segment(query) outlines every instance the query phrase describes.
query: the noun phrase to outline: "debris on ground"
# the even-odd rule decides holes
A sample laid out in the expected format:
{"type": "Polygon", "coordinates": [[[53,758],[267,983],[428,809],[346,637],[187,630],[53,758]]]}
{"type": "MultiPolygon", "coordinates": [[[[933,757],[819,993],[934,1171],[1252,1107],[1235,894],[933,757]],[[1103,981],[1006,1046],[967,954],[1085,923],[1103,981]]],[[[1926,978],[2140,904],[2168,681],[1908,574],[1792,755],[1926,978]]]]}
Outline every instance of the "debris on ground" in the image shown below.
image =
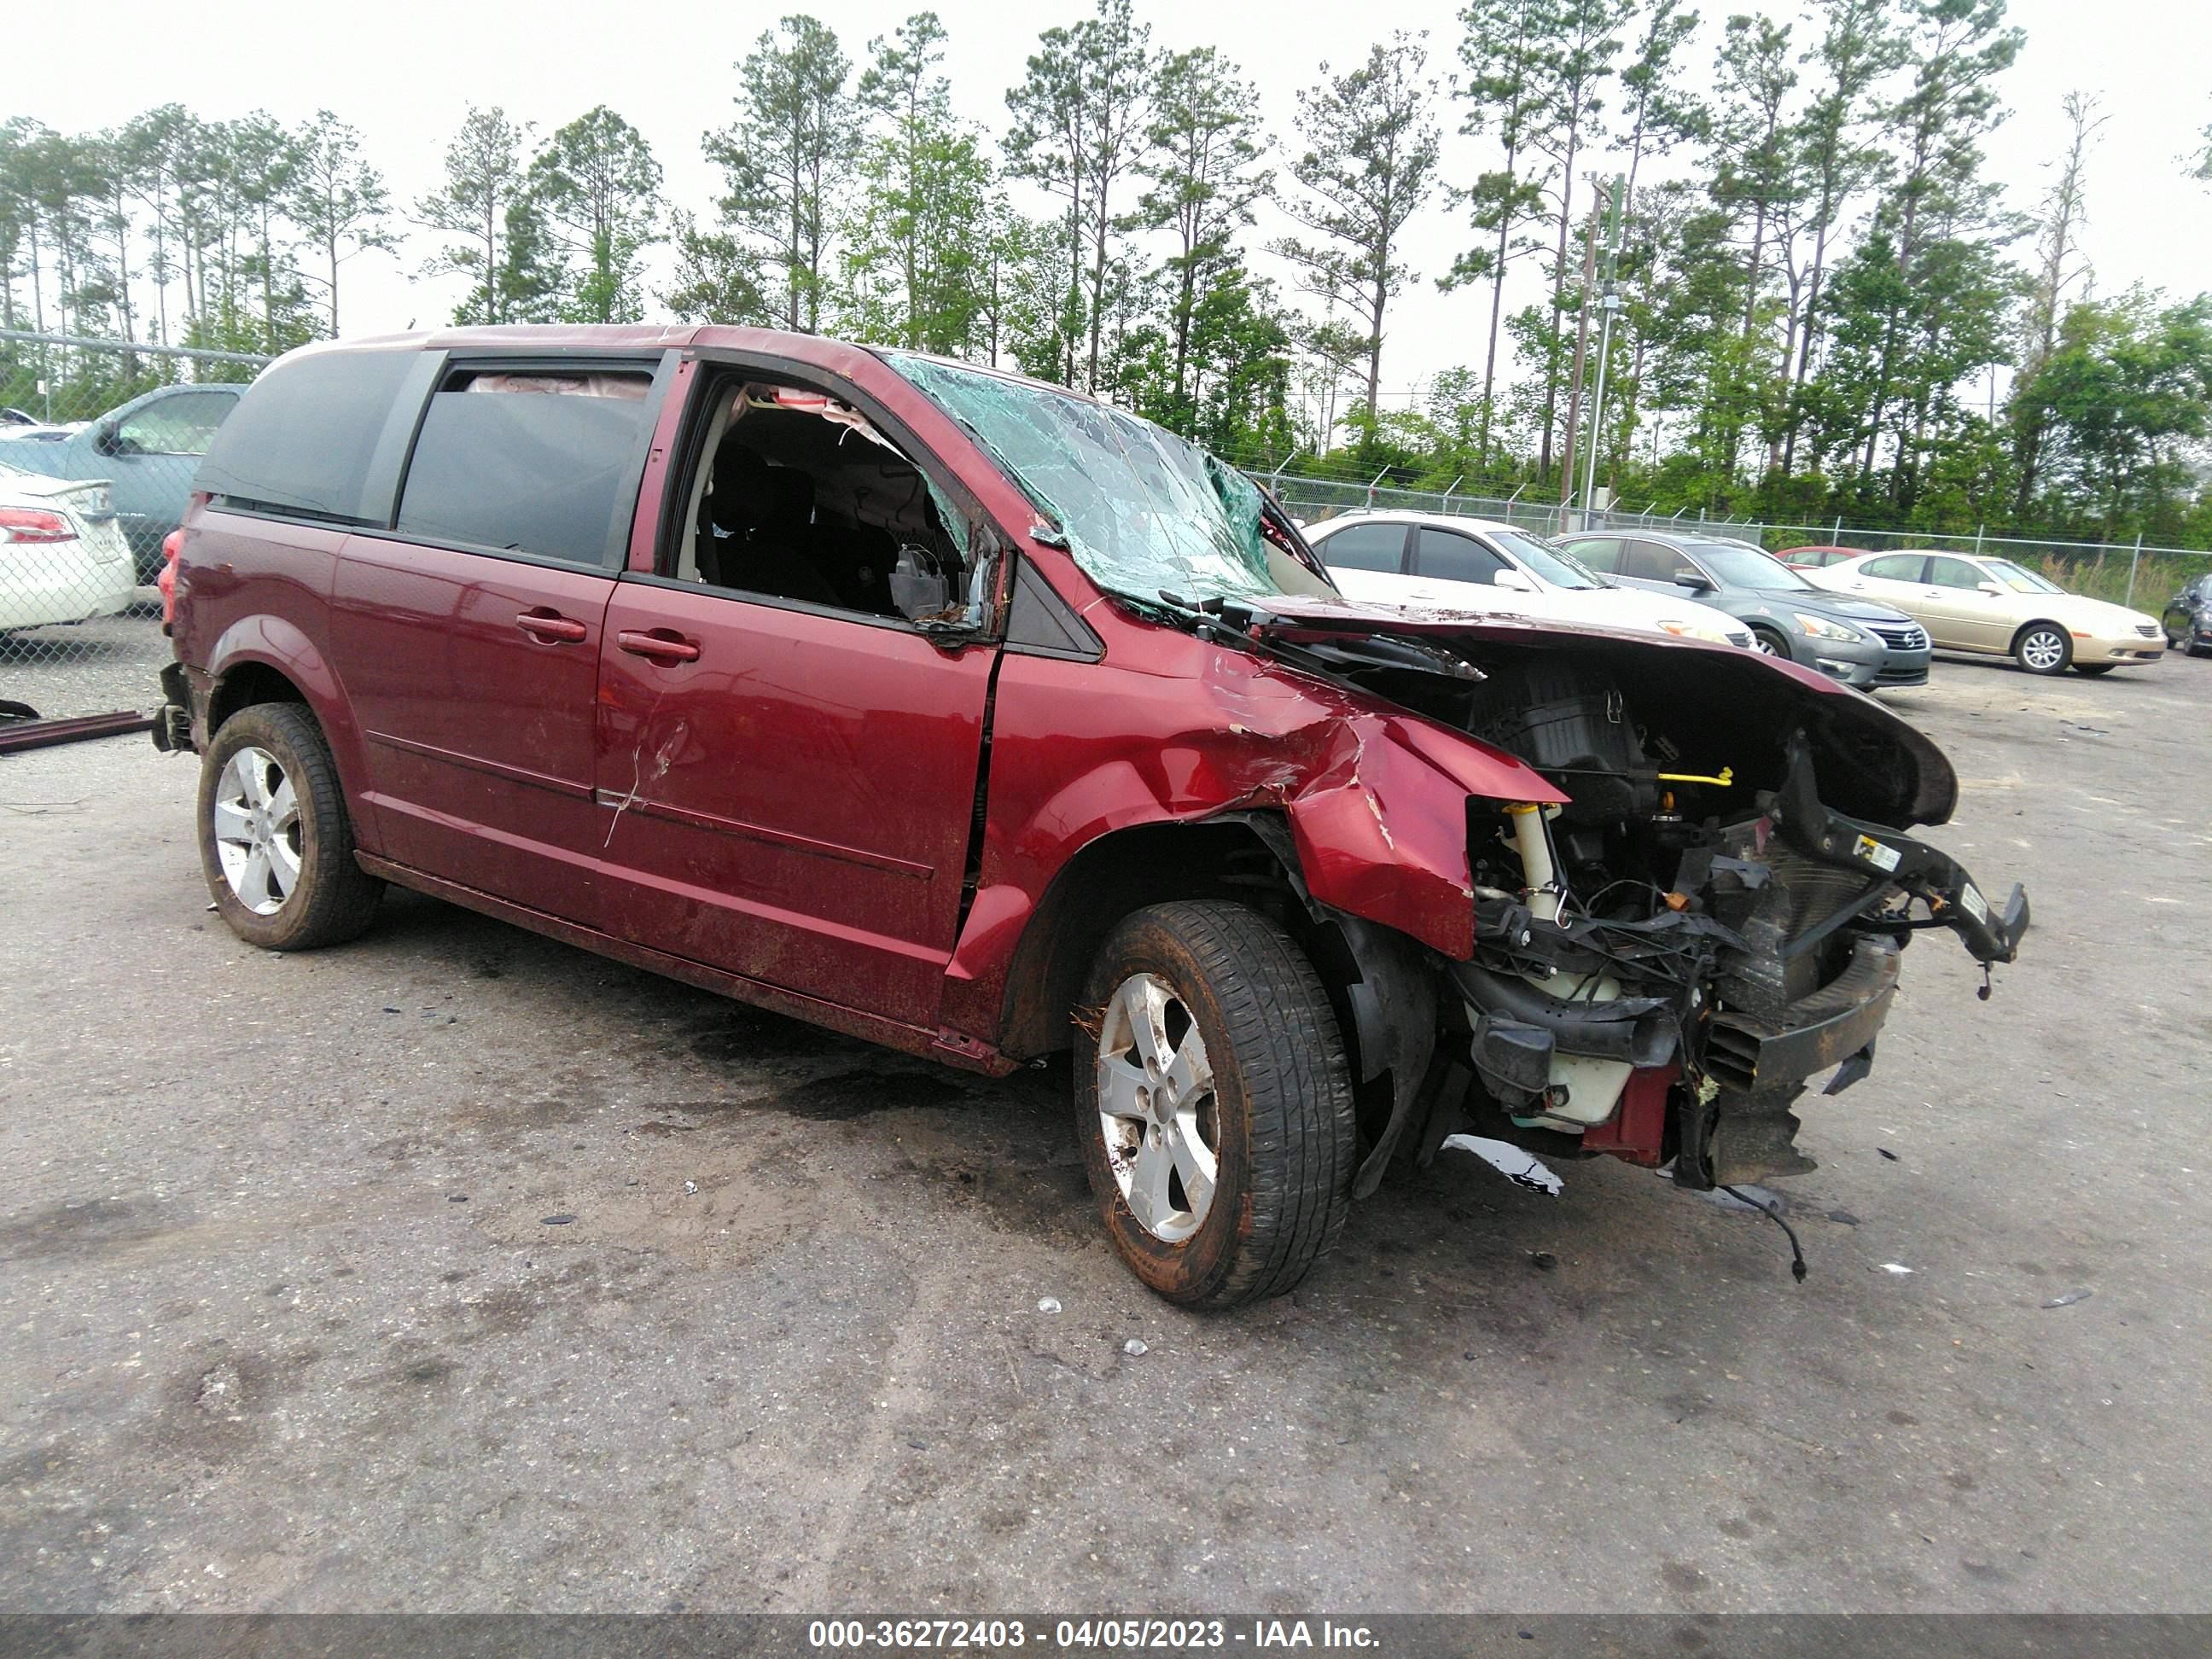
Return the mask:
{"type": "Polygon", "coordinates": [[[2094,1293],[2090,1288],[2079,1288],[2066,1292],[2040,1305],[2046,1310],[2052,1310],[2066,1307],[2086,1300],[2094,1293]]]}
{"type": "Polygon", "coordinates": [[[687,1180],[684,1183],[684,1190],[687,1195],[693,1195],[697,1194],[700,1189],[697,1183],[694,1181],[687,1180]]]}
{"type": "Polygon", "coordinates": [[[1444,1137],[1440,1146],[1468,1151],[1489,1164],[1516,1185],[1555,1197],[1563,1191],[1564,1182],[1553,1170],[1527,1152],[1504,1141],[1462,1133],[1454,1133],[1444,1137]]]}
{"type": "Polygon", "coordinates": [[[1551,1253],[1539,1251],[1530,1253],[1529,1260],[1533,1267],[1539,1271],[1549,1273],[1555,1270],[1558,1264],[1556,1256],[1551,1253]]]}
{"type": "Polygon", "coordinates": [[[1901,1276],[1913,1274],[1917,1271],[1907,1266],[1893,1262],[1887,1262],[1881,1265],[1881,1270],[1893,1275],[1901,1276]]]}
{"type": "Polygon", "coordinates": [[[1861,1224],[1860,1218],[1849,1211],[1838,1208],[1826,1212],[1826,1218],[1832,1222],[1854,1227],[1861,1224]]]}
{"type": "Polygon", "coordinates": [[[541,1224],[550,1226],[561,1226],[573,1224],[577,1218],[573,1213],[562,1212],[541,1218],[541,1224]]]}
{"type": "Polygon", "coordinates": [[[1141,1357],[1149,1352],[1149,1346],[1142,1339],[1133,1337],[1125,1341],[1122,1346],[1122,1352],[1131,1357],[1141,1357]]]}
{"type": "Polygon", "coordinates": [[[1876,1149],[1881,1158],[1891,1162],[1900,1161],[1899,1155],[1885,1147],[1877,1147],[1876,1149]]]}
{"type": "Polygon", "coordinates": [[[1057,1298],[1048,1296],[1039,1299],[1036,1304],[1037,1310],[1040,1314],[1054,1315],[1061,1311],[1061,1304],[1057,1298]]]}

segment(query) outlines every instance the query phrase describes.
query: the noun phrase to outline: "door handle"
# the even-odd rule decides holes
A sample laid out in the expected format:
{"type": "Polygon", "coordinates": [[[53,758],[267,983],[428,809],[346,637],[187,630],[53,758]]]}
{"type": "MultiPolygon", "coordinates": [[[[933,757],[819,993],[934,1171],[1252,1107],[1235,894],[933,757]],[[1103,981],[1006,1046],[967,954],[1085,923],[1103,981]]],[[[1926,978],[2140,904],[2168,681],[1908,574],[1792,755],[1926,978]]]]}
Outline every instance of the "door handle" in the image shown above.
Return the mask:
{"type": "Polygon", "coordinates": [[[565,617],[545,608],[520,613],[515,619],[515,627],[541,642],[580,642],[586,639],[588,630],[585,623],[565,617]]]}
{"type": "Polygon", "coordinates": [[[665,663],[696,661],[701,653],[697,644],[675,635],[673,630],[659,629],[647,631],[624,629],[617,631],[617,641],[619,648],[629,653],[665,663]]]}

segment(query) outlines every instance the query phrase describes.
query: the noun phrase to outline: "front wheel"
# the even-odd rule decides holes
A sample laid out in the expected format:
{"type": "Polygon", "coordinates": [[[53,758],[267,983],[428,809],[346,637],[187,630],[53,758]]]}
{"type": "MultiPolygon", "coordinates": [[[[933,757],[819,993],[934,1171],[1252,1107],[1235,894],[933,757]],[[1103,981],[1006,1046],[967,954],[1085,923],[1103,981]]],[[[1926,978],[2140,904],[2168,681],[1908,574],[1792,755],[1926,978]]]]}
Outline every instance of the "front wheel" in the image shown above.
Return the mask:
{"type": "Polygon", "coordinates": [[[1765,628],[1754,626],[1752,631],[1754,647],[1763,654],[1788,660],[1791,653],[1787,640],[1777,632],[1765,628]]]}
{"type": "Polygon", "coordinates": [[[305,708],[293,703],[265,703],[248,707],[223,723],[204,754],[198,800],[199,838],[205,876],[220,915],[238,937],[260,948],[280,951],[311,949],[349,939],[367,929],[377,908],[383,885],[356,865],[352,829],[334,763],[316,722],[305,708]]]}
{"type": "Polygon", "coordinates": [[[2070,663],[2072,654],[2071,640],[2063,629],[2047,623],[2031,623],[2015,639],[2013,653],[2020,667],[2033,675],[2048,676],[2063,672],[2070,663]]]}
{"type": "Polygon", "coordinates": [[[1293,939],[1270,919],[1240,904],[1181,901],[1138,911],[1117,926],[1097,956],[1079,1013],[1074,1105],[1086,1171],[1116,1250],[1150,1288],[1177,1304],[1223,1308],[1289,1291],[1334,1241],[1347,1211],[1358,1147],[1353,1097],[1341,1036],[1320,977],[1293,939]]]}

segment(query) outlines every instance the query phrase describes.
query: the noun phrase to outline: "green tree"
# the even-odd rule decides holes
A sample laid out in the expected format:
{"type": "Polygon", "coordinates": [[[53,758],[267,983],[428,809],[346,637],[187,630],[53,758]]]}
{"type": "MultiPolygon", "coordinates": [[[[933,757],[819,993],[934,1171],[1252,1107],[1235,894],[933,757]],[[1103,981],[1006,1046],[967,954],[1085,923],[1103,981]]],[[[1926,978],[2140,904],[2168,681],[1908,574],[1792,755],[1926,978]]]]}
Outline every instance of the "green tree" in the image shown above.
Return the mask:
{"type": "Polygon", "coordinates": [[[1541,174],[1532,174],[1532,140],[1542,112],[1538,84],[1543,73],[1547,0],[1470,0],[1458,15],[1463,29],[1458,49],[1463,72],[1454,90],[1468,105],[1460,129],[1463,135],[1492,137],[1501,155],[1500,165],[1480,172],[1470,185],[1449,190],[1449,200],[1468,210],[1471,226],[1485,240],[1458,257],[1438,286],[1446,290],[1486,281],[1490,288],[1489,322],[1480,404],[1478,450],[1488,454],[1505,280],[1511,261],[1543,246],[1529,231],[1547,219],[1541,174]]]}
{"type": "Polygon", "coordinates": [[[660,240],[662,171],[644,137],[616,112],[601,104],[555,132],[529,166],[526,188],[541,218],[543,240],[559,246],[558,267],[575,273],[557,308],[569,320],[599,323],[636,321],[644,315],[638,264],[643,249],[660,240]]]}
{"type": "MultiPolygon", "coordinates": [[[[525,173],[521,151],[532,129],[511,123],[499,106],[483,111],[472,106],[445,155],[446,179],[438,191],[418,200],[415,217],[426,228],[452,238],[425,266],[425,275],[459,274],[469,279],[470,288],[453,315],[455,324],[498,324],[512,320],[512,261],[507,253],[514,205],[525,198],[525,173]]],[[[527,234],[533,222],[526,209],[520,222],[527,234]]]]}
{"type": "Polygon", "coordinates": [[[1616,76],[1624,28],[1633,14],[1634,0],[1548,0],[1542,16],[1530,145],[1549,164],[1542,170],[1555,237],[1549,279],[1554,321],[1540,333],[1546,345],[1539,463],[1540,477],[1551,476],[1558,401],[1565,371],[1565,330],[1559,318],[1580,301],[1576,261],[1571,246],[1578,172],[1589,151],[1602,142],[1608,84],[1616,76]]]}
{"type": "Polygon", "coordinates": [[[2040,400],[2033,394],[2033,382],[2057,349],[2058,331],[2070,289],[2087,282],[2091,271],[2079,246],[2087,222],[2086,173],[2088,151],[2106,118],[2097,112],[2095,96],[2069,91],[2062,101],[2070,132],[2069,143],[2040,205],[2036,262],[2023,328],[2011,406],[2016,517],[2027,516],[2039,479],[2043,422],[2040,400]]]}
{"type": "Polygon", "coordinates": [[[1415,276],[1401,254],[1404,228],[1434,192],[1439,152],[1437,129],[1427,112],[1437,98],[1437,83],[1426,76],[1425,37],[1399,33],[1389,45],[1375,45],[1364,64],[1334,77],[1324,62],[1321,85],[1299,93],[1297,128],[1304,146],[1290,167],[1300,191],[1282,204],[1287,215],[1322,240],[1285,239],[1273,246],[1300,273],[1304,289],[1330,302],[1346,295],[1358,307],[1366,369],[1364,406],[1370,428],[1378,410],[1381,364],[1389,304],[1415,276]]]}
{"type": "Polygon", "coordinates": [[[909,16],[891,36],[870,41],[871,63],[859,82],[858,102],[873,118],[872,131],[860,155],[858,197],[846,235],[847,326],[861,336],[942,353],[957,353],[970,344],[982,307],[992,172],[976,135],[963,128],[951,113],[949,82],[940,70],[946,36],[934,12],[909,16]]]}
{"type": "Polygon", "coordinates": [[[1913,376],[1913,364],[1929,370],[1961,356],[1945,335],[1964,339],[1982,331],[1983,319],[1964,319],[1929,307],[1926,296],[1948,286],[1964,295],[1981,289],[1965,272],[1993,260],[1984,238],[2011,228],[1997,221],[1994,188],[1981,177],[1982,141],[2004,117],[1996,80],[2016,59],[2025,36],[2006,24],[2003,0],[1907,0],[1909,86],[1885,115],[1901,141],[1893,180],[1877,210],[1874,227],[1893,249],[1900,286],[1881,319],[1879,349],[1869,368],[1860,477],[1870,480],[1887,437],[1895,455],[1888,497],[1895,508],[1909,507],[1930,405],[1945,403],[1948,392],[1913,376]]]}
{"type": "Polygon", "coordinates": [[[2104,540],[2117,539],[2127,527],[2146,526],[2178,518],[2178,502],[2192,481],[2187,451],[2212,435],[2212,295],[2181,305],[2160,306],[2157,295],[2137,288],[2114,301],[2074,305],[2062,323],[2057,345],[2025,395],[2046,435],[2050,469],[2093,517],[2104,540]]]}
{"type": "MultiPolygon", "coordinates": [[[[1013,123],[1003,143],[1009,173],[1065,199],[1068,283],[1073,306],[1080,306],[1087,351],[1082,385],[1097,391],[1106,319],[1112,307],[1107,285],[1125,224],[1116,193],[1145,159],[1150,131],[1148,97],[1156,70],[1148,27],[1134,22],[1128,0],[1098,0],[1096,13],[1071,27],[1054,27],[1039,35],[1039,49],[1028,58],[1024,81],[1006,94],[1013,123]]],[[[1058,378],[1075,385],[1077,371],[1072,338],[1058,378]]]]}
{"type": "Polygon", "coordinates": [[[672,240],[676,258],[672,283],[659,297],[678,317],[690,321],[730,325],[774,325],[775,307],[766,291],[762,260],[757,250],[741,238],[727,231],[702,231],[692,215],[680,210],[675,214],[672,240]]]}
{"type": "Polygon", "coordinates": [[[1161,60],[1153,98],[1149,151],[1140,168],[1151,185],[1139,204],[1143,223],[1170,234],[1176,250],[1166,261],[1170,289],[1167,325],[1172,362],[1168,404],[1155,419],[1188,436],[1196,428],[1199,402],[1193,380],[1193,356],[1206,360],[1210,347],[1225,339],[1258,339],[1251,291],[1234,240],[1237,231],[1253,222],[1252,205],[1271,189],[1272,175],[1260,165],[1266,147],[1258,117],[1251,105],[1249,80],[1237,67],[1211,46],[1169,54],[1161,60]]]}
{"type": "Polygon", "coordinates": [[[793,331],[818,332],[826,291],[825,266],[842,172],[856,153],[860,125],[845,89],[851,66],[833,30],[812,16],[793,14],[759,37],[752,52],[738,65],[738,119],[730,126],[705,137],[704,153],[723,170],[726,189],[719,205],[726,226],[761,247],[767,263],[781,271],[782,325],[793,331]]]}
{"type": "MultiPolygon", "coordinates": [[[[1740,344],[1732,355],[1746,366],[1761,359],[1756,339],[1770,280],[1771,241],[1795,204],[1801,178],[1785,107],[1798,77],[1790,64],[1789,26],[1741,15],[1728,19],[1718,58],[1713,127],[1711,193],[1741,236],[1746,234],[1740,344]]],[[[1725,410],[1721,428],[1723,470],[1732,478],[1737,465],[1741,432],[1765,401],[1755,377],[1741,388],[1747,400],[1725,410]]],[[[1790,347],[1786,337],[1779,357],[1786,364],[1790,347]]],[[[1794,295],[1789,317],[1796,318],[1794,295]]]]}
{"type": "MultiPolygon", "coordinates": [[[[304,280],[323,289],[329,334],[335,338],[340,327],[340,266],[362,253],[373,250],[397,253],[400,243],[387,222],[391,205],[382,174],[362,157],[360,133],[327,110],[320,110],[294,134],[295,163],[283,210],[319,255],[319,274],[301,273],[304,280]]],[[[158,196],[159,173],[148,181],[158,196]]]]}
{"type": "Polygon", "coordinates": [[[1785,473],[1793,467],[1804,415],[1802,388],[1812,367],[1824,312],[1821,302],[1835,238],[1853,200],[1882,175],[1888,161],[1880,142],[1879,106],[1875,90],[1901,59],[1904,41],[1892,18],[1894,0],[1814,0],[1823,33],[1802,61],[1817,65],[1820,75],[1811,99],[1794,131],[1802,192],[1799,227],[1809,239],[1809,266],[1804,274],[1782,456],[1785,473]]]}
{"type": "Polygon", "coordinates": [[[1041,378],[1065,380],[1083,329],[1079,302],[1066,277],[1066,231],[1062,219],[1033,220],[1014,211],[1002,195],[994,193],[986,206],[987,226],[975,349],[994,368],[1012,363],[1023,372],[1041,378]]]}

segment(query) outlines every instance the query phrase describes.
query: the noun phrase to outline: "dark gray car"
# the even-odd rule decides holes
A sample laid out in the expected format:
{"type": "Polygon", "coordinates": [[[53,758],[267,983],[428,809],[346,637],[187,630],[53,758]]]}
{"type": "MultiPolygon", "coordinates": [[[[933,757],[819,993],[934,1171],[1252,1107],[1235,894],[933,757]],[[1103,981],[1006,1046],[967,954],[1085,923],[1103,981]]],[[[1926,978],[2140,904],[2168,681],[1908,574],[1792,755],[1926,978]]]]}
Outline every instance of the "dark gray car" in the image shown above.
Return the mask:
{"type": "Polygon", "coordinates": [[[1685,594],[1723,611],[1749,626],[1760,651],[1784,656],[1863,690],[1923,684],[1928,680],[1930,639],[1918,623],[1887,605],[1839,597],[1814,586],[1774,557],[1746,544],[1682,535],[1609,532],[1566,537],[1559,543],[1580,561],[1621,582],[1664,594],[1685,594]]]}
{"type": "Polygon", "coordinates": [[[162,539],[180,523],[198,466],[216,430],[236,405],[244,386],[217,383],[162,387],[122,404],[67,437],[46,443],[15,440],[5,452],[10,462],[24,470],[68,479],[108,479],[114,511],[131,549],[140,582],[150,582],[159,572],[162,539]]]}

